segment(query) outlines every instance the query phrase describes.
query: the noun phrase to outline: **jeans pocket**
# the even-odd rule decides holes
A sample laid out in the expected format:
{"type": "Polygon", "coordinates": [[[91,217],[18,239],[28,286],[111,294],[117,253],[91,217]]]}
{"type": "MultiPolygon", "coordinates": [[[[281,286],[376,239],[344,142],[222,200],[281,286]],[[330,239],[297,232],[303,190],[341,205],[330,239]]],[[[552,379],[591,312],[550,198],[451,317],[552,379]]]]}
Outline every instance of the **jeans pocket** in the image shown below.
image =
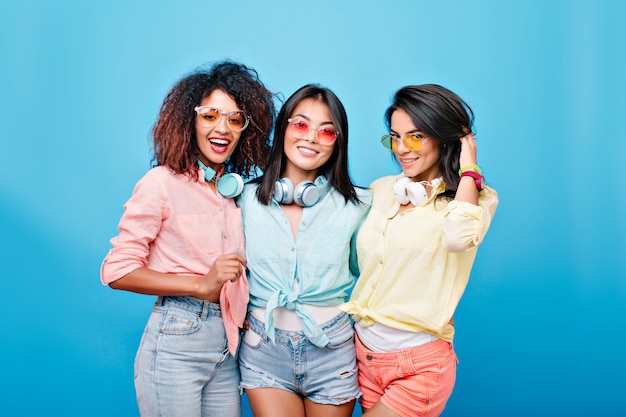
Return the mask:
{"type": "Polygon", "coordinates": [[[448,351],[444,354],[439,357],[438,362],[440,368],[444,368],[448,366],[452,360],[456,364],[458,361],[456,354],[452,346],[450,344],[450,347],[448,351]]]}
{"type": "Polygon", "coordinates": [[[192,312],[171,307],[165,313],[163,321],[160,327],[159,333],[167,335],[190,335],[198,332],[202,326],[202,323],[198,315],[192,312]]]}
{"type": "Polygon", "coordinates": [[[259,334],[255,332],[250,329],[248,329],[244,334],[243,338],[242,339],[242,343],[244,344],[248,347],[253,349],[257,349],[261,346],[263,339],[259,334]]]}
{"type": "MultiPolygon", "coordinates": [[[[351,325],[347,325],[340,331],[330,336],[329,337],[329,342],[326,347],[331,350],[336,350],[341,349],[347,346],[354,346],[354,330],[351,325]]],[[[339,325],[343,325],[341,322],[339,325]]]]}

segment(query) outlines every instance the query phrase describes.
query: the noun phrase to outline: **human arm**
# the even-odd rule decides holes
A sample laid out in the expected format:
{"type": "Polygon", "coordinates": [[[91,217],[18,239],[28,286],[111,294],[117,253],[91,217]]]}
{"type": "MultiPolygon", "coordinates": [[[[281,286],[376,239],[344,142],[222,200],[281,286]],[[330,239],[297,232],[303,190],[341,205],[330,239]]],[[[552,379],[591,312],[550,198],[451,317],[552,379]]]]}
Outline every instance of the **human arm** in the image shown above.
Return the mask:
{"type": "MultiPolygon", "coordinates": [[[[198,211],[196,207],[207,207],[201,210],[211,210],[211,202],[205,199],[206,195],[197,183],[173,175],[164,167],[157,167],[148,172],[137,184],[131,197],[124,206],[124,212],[118,226],[119,234],[111,240],[112,247],[101,265],[101,281],[112,288],[154,295],[185,295],[216,299],[222,284],[233,277],[235,271],[240,274],[245,255],[224,255],[220,249],[222,245],[215,242],[221,240],[221,234],[206,233],[202,231],[217,228],[210,221],[211,213],[198,211]],[[187,191],[187,198],[170,198],[181,193],[181,186],[187,191]]],[[[240,251],[227,250],[227,253],[240,251]]]]}
{"type": "Polygon", "coordinates": [[[246,260],[240,255],[235,253],[218,256],[208,273],[203,276],[181,275],[159,272],[146,267],[140,267],[132,271],[121,278],[110,283],[109,286],[114,289],[129,291],[149,295],[189,296],[214,302],[219,299],[220,291],[223,284],[228,281],[234,281],[240,277],[246,260]]]}
{"type": "Polygon", "coordinates": [[[357,235],[371,208],[372,200],[372,195],[370,190],[367,190],[358,188],[357,191],[361,206],[358,207],[362,209],[360,220],[352,235],[350,241],[349,268],[351,273],[356,277],[360,275],[356,245],[357,235]]]}
{"type": "MultiPolygon", "coordinates": [[[[498,204],[498,196],[494,189],[486,187],[479,192],[474,177],[464,176],[460,180],[454,201],[450,202],[446,208],[443,230],[443,245],[451,252],[461,252],[479,245],[486,234],[498,204]]],[[[476,143],[474,137],[471,133],[460,139],[462,143],[460,158],[460,167],[476,167],[476,143]]],[[[475,168],[467,168],[473,170],[475,168]]]]}
{"type": "MultiPolygon", "coordinates": [[[[460,177],[460,179],[455,198],[455,200],[467,202],[478,206],[478,196],[479,192],[476,186],[474,178],[467,176],[460,177]]],[[[477,166],[477,152],[475,139],[473,134],[470,133],[460,139],[461,143],[460,163],[460,167],[464,167],[477,166]]]]}

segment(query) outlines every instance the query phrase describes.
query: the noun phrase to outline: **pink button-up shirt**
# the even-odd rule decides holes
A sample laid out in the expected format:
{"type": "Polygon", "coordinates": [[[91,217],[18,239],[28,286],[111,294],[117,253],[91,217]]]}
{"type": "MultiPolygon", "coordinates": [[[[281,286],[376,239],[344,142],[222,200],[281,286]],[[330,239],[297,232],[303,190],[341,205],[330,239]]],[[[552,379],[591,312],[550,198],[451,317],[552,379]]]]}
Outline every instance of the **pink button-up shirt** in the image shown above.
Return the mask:
{"type": "MultiPolygon", "coordinates": [[[[160,166],[152,169],[138,182],[131,197],[124,207],[124,213],[119,223],[119,234],[111,240],[112,247],[101,265],[101,281],[107,285],[140,267],[146,267],[163,273],[202,276],[208,272],[218,255],[235,252],[245,254],[241,211],[232,199],[225,198],[213,192],[205,181],[202,169],[198,170],[198,182],[186,176],[173,174],[165,167],[160,166]]],[[[248,301],[248,286],[244,271],[238,281],[224,283],[220,296],[221,308],[231,353],[235,352],[238,341],[238,328],[243,325],[248,301]]]]}

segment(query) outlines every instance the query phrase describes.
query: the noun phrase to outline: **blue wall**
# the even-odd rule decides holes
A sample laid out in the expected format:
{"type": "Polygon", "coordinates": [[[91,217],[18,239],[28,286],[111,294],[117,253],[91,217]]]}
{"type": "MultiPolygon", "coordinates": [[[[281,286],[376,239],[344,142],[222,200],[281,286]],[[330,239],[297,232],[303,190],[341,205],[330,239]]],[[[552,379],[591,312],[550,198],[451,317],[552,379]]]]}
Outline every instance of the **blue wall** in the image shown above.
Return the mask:
{"type": "Polygon", "coordinates": [[[443,416],[480,416],[625,415],[626,270],[626,200],[624,191],[626,91],[626,3],[600,0],[447,1],[395,0],[237,1],[20,1],[4,1],[0,7],[0,184],[1,278],[4,318],[0,348],[0,413],[13,416],[137,416],[131,370],[133,358],[153,298],[110,290],[99,283],[99,266],[134,184],[150,166],[149,131],[164,95],[179,77],[199,65],[225,58],[240,60],[257,69],[267,86],[287,96],[304,83],[317,82],[333,88],[346,105],[350,120],[350,164],[355,181],[366,186],[375,178],[398,171],[377,141],[385,131],[382,115],[394,90],[405,84],[439,83],[461,94],[476,111],[479,157],[489,183],[500,192],[501,204],[490,232],[479,253],[468,289],[456,315],[459,382],[443,416]]]}

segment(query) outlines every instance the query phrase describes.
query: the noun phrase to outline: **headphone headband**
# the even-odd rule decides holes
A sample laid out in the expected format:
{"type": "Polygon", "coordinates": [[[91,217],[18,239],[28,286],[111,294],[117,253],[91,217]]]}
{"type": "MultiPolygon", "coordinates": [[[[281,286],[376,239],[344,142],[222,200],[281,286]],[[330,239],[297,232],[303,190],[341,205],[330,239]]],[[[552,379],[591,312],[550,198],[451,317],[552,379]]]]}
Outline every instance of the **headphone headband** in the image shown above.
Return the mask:
{"type": "Polygon", "coordinates": [[[314,182],[308,181],[303,181],[294,188],[292,181],[288,178],[282,178],[276,181],[273,195],[275,200],[280,204],[290,204],[293,202],[303,207],[310,207],[317,203],[320,198],[329,190],[329,183],[324,175],[316,178],[314,182]]]}
{"type": "Polygon", "coordinates": [[[424,185],[427,185],[431,187],[431,196],[435,191],[443,182],[442,176],[429,181],[413,181],[412,178],[404,176],[404,173],[393,186],[393,193],[397,200],[403,205],[410,203],[417,207],[422,205],[429,198],[424,185]]]}
{"type": "Polygon", "coordinates": [[[238,196],[243,191],[244,185],[242,177],[235,173],[230,173],[223,175],[216,180],[215,178],[216,172],[211,168],[205,165],[198,158],[197,162],[204,172],[204,177],[207,182],[212,182],[216,183],[216,187],[219,194],[227,198],[233,198],[238,196]]]}

